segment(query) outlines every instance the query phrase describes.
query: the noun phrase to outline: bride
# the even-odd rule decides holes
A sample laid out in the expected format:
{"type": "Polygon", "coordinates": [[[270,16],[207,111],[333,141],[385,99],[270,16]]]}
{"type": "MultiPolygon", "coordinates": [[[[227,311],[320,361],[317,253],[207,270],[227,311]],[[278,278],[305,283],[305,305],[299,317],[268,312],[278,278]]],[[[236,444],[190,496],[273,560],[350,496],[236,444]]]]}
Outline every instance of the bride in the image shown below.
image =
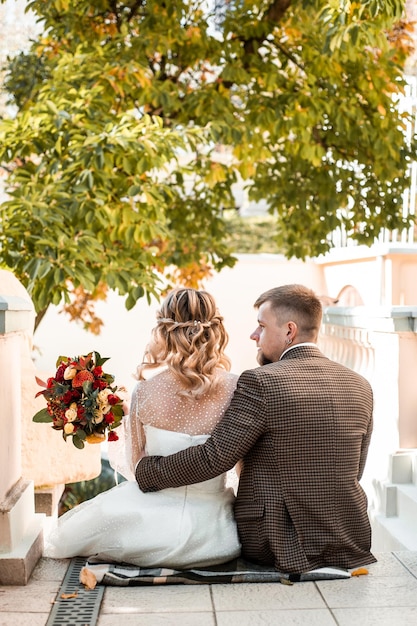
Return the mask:
{"type": "Polygon", "coordinates": [[[55,558],[86,556],[105,561],[125,562],[143,567],[159,567],[186,568],[213,565],[236,558],[240,553],[240,545],[233,515],[234,491],[226,486],[226,476],[222,475],[202,483],[150,493],[142,493],[135,480],[134,468],[143,455],[167,455],[204,442],[227,408],[236,385],[237,376],[230,373],[230,362],[224,352],[228,337],[212,296],[205,291],[180,288],[171,292],[163,302],[143,362],[138,368],[138,382],[133,392],[129,416],[125,418],[118,431],[123,430],[119,442],[110,442],[109,449],[112,466],[128,480],[70,510],[61,517],[46,542],[44,556],[55,558]],[[116,455],[111,453],[123,444],[123,461],[119,449],[116,455]],[[144,376],[153,370],[154,376],[144,376]]]}

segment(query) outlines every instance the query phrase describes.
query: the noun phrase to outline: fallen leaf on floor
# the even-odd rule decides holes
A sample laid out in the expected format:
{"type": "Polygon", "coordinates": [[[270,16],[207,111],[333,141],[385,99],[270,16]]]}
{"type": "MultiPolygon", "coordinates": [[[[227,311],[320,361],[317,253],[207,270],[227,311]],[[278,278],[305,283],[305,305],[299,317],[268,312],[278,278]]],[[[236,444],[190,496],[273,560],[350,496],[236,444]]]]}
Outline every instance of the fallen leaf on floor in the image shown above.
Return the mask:
{"type": "Polygon", "coordinates": [[[76,598],[77,596],[77,592],[72,592],[74,593],[64,593],[59,596],[63,599],[67,599],[76,598]]]}
{"type": "Polygon", "coordinates": [[[369,572],[367,568],[362,568],[364,567],[360,568],[359,568],[351,572],[351,576],[356,576],[367,575],[369,572]]]}
{"type": "Polygon", "coordinates": [[[80,575],[80,582],[84,585],[87,590],[92,590],[96,587],[97,583],[97,579],[92,571],[85,567],[81,570],[80,575]]]}

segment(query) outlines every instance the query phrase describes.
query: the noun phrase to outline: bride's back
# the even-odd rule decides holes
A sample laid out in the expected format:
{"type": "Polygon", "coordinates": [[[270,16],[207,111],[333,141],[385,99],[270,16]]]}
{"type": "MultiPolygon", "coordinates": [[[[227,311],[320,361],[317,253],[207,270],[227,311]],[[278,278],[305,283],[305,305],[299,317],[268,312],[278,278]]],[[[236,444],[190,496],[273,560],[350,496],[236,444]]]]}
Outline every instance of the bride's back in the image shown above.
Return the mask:
{"type": "Polygon", "coordinates": [[[138,384],[135,391],[136,397],[137,418],[144,424],[148,424],[157,428],[184,433],[190,435],[198,435],[209,434],[223,415],[230,401],[236,386],[237,375],[219,369],[216,379],[216,384],[204,396],[194,397],[181,396],[182,387],[176,376],[170,370],[166,370],[149,379],[138,384]]]}

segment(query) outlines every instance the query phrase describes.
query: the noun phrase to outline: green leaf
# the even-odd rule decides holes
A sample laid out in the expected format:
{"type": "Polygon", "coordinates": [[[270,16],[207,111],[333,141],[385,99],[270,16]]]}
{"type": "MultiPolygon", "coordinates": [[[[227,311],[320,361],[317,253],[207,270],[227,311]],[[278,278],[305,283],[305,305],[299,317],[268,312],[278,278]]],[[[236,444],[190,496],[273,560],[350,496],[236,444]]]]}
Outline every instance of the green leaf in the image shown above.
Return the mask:
{"type": "Polygon", "coordinates": [[[52,418],[45,407],[39,411],[33,416],[32,421],[38,423],[50,423],[53,421],[52,418]]]}
{"type": "Polygon", "coordinates": [[[84,381],[82,385],[83,392],[85,395],[89,395],[91,392],[93,388],[92,386],[92,382],[90,381],[84,381]]]}
{"type": "Polygon", "coordinates": [[[75,447],[79,449],[83,449],[85,446],[84,441],[76,434],[75,433],[72,437],[72,441],[75,447]]]}
{"type": "Polygon", "coordinates": [[[63,363],[68,363],[71,361],[71,357],[60,355],[57,359],[55,365],[56,369],[57,368],[63,363]]]}

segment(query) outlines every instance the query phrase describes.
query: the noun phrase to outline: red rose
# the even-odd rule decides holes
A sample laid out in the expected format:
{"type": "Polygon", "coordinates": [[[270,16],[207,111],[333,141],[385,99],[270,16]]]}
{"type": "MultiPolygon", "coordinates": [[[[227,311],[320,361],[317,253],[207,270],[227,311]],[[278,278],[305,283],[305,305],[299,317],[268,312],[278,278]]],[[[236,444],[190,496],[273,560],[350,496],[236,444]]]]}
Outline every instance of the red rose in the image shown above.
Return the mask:
{"type": "Polygon", "coordinates": [[[92,384],[93,385],[93,389],[97,389],[102,390],[106,388],[107,386],[107,384],[105,380],[96,379],[92,384]]]}
{"type": "Polygon", "coordinates": [[[47,379],[47,388],[52,388],[53,385],[55,381],[55,378],[52,377],[47,379]]]}
{"type": "Polygon", "coordinates": [[[117,441],[119,439],[118,435],[114,431],[110,431],[108,434],[108,440],[109,442],[113,441],[117,441]]]}
{"type": "Polygon", "coordinates": [[[68,390],[62,397],[62,401],[63,403],[68,405],[72,402],[73,398],[73,394],[72,391],[68,390]]]}
{"type": "Polygon", "coordinates": [[[80,406],[78,406],[77,409],[77,415],[78,419],[82,419],[83,418],[85,414],[85,410],[84,407],[80,406]]]}
{"type": "Polygon", "coordinates": [[[100,366],[95,366],[92,371],[93,375],[97,378],[101,377],[103,373],[102,367],[100,366]]]}
{"type": "Polygon", "coordinates": [[[61,363],[61,364],[57,370],[55,377],[58,382],[63,382],[64,380],[64,373],[67,367],[67,364],[65,363],[61,363]]]}
{"type": "Polygon", "coordinates": [[[121,401],[120,400],[120,399],[117,395],[113,394],[109,394],[107,398],[107,400],[110,405],[114,405],[121,401]]]}
{"type": "Polygon", "coordinates": [[[108,424],[114,423],[115,419],[113,414],[110,410],[108,413],[104,415],[104,421],[108,424]]]}

